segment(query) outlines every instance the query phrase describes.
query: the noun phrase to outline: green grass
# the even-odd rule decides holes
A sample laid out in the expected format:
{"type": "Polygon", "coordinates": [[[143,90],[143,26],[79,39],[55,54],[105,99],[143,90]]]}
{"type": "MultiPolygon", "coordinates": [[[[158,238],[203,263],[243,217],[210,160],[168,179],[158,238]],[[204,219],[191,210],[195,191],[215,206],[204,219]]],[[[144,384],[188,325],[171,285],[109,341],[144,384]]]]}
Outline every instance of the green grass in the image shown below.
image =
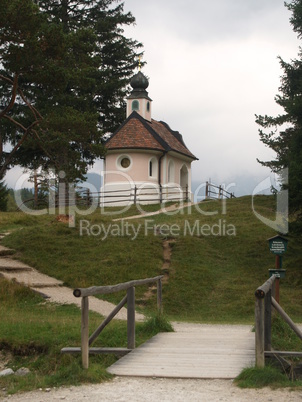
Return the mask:
{"type": "MultiPolygon", "coordinates": [[[[104,214],[99,210],[91,215],[77,217],[75,229],[54,220],[54,216],[33,217],[18,213],[1,214],[0,218],[3,222],[6,229],[15,229],[12,234],[4,239],[4,244],[18,250],[17,257],[41,271],[64,281],[66,285],[74,288],[96,285],[107,285],[163,274],[163,241],[167,238],[174,238],[169,276],[163,287],[164,313],[171,319],[218,323],[252,323],[254,319],[253,297],[255,289],[268,279],[268,270],[275,266],[275,256],[269,252],[267,239],[277,234],[254,216],[251,206],[251,196],[228,200],[225,208],[221,202],[213,201],[199,204],[198,209],[194,207],[176,213],[156,215],[145,218],[120,222],[113,222],[110,215],[112,208],[104,214]],[[97,236],[84,234],[80,236],[81,219],[87,221],[85,224],[96,229],[101,225],[111,233],[106,237],[103,231],[97,236]],[[132,234],[127,235],[125,228],[126,224],[134,226],[138,233],[134,241],[132,234]],[[214,233],[209,235],[207,227],[214,227],[214,233]],[[223,235],[217,235],[220,223],[223,235]],[[118,234],[124,224],[124,235],[118,234]]],[[[302,276],[300,268],[302,260],[302,251],[299,245],[300,240],[290,236],[288,250],[284,258],[284,267],[287,271],[285,279],[281,280],[280,295],[281,304],[294,320],[302,322],[302,312],[300,307],[302,302],[302,276]]],[[[257,212],[268,218],[274,219],[274,198],[270,196],[259,196],[254,199],[257,212]]],[[[145,301],[146,286],[136,288],[137,302],[140,308],[147,313],[154,311],[156,304],[156,295],[145,301]]],[[[120,293],[106,296],[109,301],[118,302],[121,298],[120,293]]],[[[136,214],[137,208],[133,206],[121,216],[136,214]]],[[[159,206],[144,206],[144,209],[154,210],[159,206]]]]}
{"type": "Polygon", "coordinates": [[[275,350],[286,351],[301,351],[302,347],[302,341],[296,334],[289,326],[277,313],[272,316],[272,345],[275,350]]]}
{"type": "Polygon", "coordinates": [[[145,320],[145,322],[141,325],[139,329],[139,333],[149,335],[147,336],[154,335],[155,335],[160,332],[174,332],[173,326],[172,326],[170,322],[165,315],[158,313],[154,314],[153,314],[145,320]]]}
{"type": "Polygon", "coordinates": [[[294,387],[298,388],[302,387],[302,381],[292,382],[286,375],[276,368],[268,365],[263,368],[250,367],[243,370],[240,375],[236,378],[235,382],[239,387],[244,388],[261,388],[269,386],[269,387],[274,388],[288,387],[292,388],[294,387]]]}
{"type": "MultiPolygon", "coordinates": [[[[11,234],[3,239],[2,244],[15,249],[17,258],[45,273],[59,279],[72,288],[107,285],[155,276],[163,273],[163,242],[168,239],[173,240],[171,262],[163,288],[163,302],[165,317],[170,320],[217,323],[254,323],[254,291],[268,279],[268,270],[275,266],[275,256],[270,253],[267,239],[277,234],[257,219],[252,210],[251,196],[229,200],[225,205],[219,201],[202,202],[198,206],[169,214],[163,214],[127,221],[127,216],[138,214],[138,209],[133,206],[120,215],[125,218],[124,223],[111,221],[119,215],[110,216],[119,209],[96,210],[92,215],[77,216],[75,228],[56,221],[55,215],[30,216],[20,212],[0,214],[1,231],[12,230],[11,234]],[[85,220],[90,229],[94,224],[95,233],[99,227],[110,231],[107,237],[102,230],[99,236],[85,233],[80,235],[81,220],[85,220]],[[137,232],[136,238],[125,230],[126,225],[133,225],[137,232]],[[124,233],[120,233],[123,224],[124,233]]],[[[49,385],[54,377],[54,382],[59,383],[61,378],[64,383],[88,382],[107,377],[104,368],[113,356],[107,356],[105,362],[100,363],[103,358],[93,356],[91,367],[88,372],[82,372],[80,364],[80,357],[59,355],[59,348],[66,346],[80,345],[80,323],[79,310],[69,306],[56,307],[36,301],[29,302],[28,316],[21,303],[12,303],[3,296],[12,317],[17,318],[0,320],[0,343],[3,350],[11,350],[19,344],[26,349],[31,342],[41,351],[45,350],[45,356],[55,356],[49,359],[49,380],[45,363],[40,363],[40,351],[29,363],[36,369],[30,387],[41,387],[42,378],[49,385]],[[37,371],[41,372],[40,380],[35,380],[37,371]],[[59,339],[53,347],[53,339],[59,339]]],[[[295,322],[302,322],[302,275],[301,271],[302,253],[300,238],[290,235],[287,253],[284,257],[283,267],[287,270],[285,279],[280,280],[280,304],[295,322]]],[[[147,286],[136,287],[136,305],[144,314],[152,316],[156,310],[156,292],[150,290],[146,298],[147,286]]],[[[254,199],[257,212],[269,219],[274,219],[275,203],[273,196],[259,196],[254,199]]],[[[120,346],[127,341],[118,334],[125,334],[125,323],[115,323],[104,339],[105,346],[120,346]]],[[[124,293],[106,295],[106,299],[116,303],[120,301],[124,293]]],[[[155,211],[159,206],[144,206],[144,211],[155,211]]],[[[153,334],[154,323],[149,323],[148,333],[153,334]]],[[[146,337],[142,328],[141,337],[146,337]]],[[[22,356],[19,365],[23,365],[22,356]]],[[[155,328],[162,324],[157,322],[155,328]]]]}

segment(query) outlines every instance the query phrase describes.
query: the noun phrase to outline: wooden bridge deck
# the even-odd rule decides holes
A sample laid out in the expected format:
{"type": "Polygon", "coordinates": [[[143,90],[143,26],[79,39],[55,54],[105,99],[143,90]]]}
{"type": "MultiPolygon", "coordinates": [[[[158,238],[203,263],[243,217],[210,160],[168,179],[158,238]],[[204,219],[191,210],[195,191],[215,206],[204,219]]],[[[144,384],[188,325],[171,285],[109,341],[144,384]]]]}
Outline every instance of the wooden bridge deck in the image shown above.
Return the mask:
{"type": "Polygon", "coordinates": [[[222,379],[234,379],[244,368],[255,364],[255,335],[251,330],[251,326],[244,326],[189,324],[174,324],[175,333],[160,333],[141,346],[119,360],[108,368],[108,372],[121,376],[133,376],[179,378],[222,379]]]}

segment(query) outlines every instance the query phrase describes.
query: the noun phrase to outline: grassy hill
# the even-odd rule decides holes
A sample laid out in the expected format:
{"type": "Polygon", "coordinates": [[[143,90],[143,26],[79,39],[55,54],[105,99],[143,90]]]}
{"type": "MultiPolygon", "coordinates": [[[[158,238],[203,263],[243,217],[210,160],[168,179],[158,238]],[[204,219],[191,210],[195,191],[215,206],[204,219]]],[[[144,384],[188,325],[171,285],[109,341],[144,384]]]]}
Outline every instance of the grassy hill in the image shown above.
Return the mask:
{"type": "MultiPolygon", "coordinates": [[[[11,235],[3,239],[3,244],[16,249],[18,258],[41,271],[64,281],[66,285],[74,288],[96,285],[106,285],[165,274],[163,289],[164,312],[172,320],[186,320],[202,322],[221,322],[252,323],[254,318],[254,290],[268,278],[268,268],[274,268],[275,258],[269,251],[267,239],[277,234],[257,219],[252,210],[251,197],[244,197],[236,199],[228,200],[226,204],[216,201],[204,202],[188,209],[131,220],[127,220],[127,216],[136,214],[138,210],[134,207],[123,213],[124,221],[112,221],[120,215],[111,216],[108,209],[105,214],[97,211],[90,215],[76,217],[76,227],[71,228],[66,224],[57,222],[54,215],[30,216],[20,213],[0,214],[0,222],[2,229],[14,229],[11,235]],[[170,264],[164,264],[163,243],[169,240],[172,254],[170,264]]],[[[280,303],[295,321],[302,322],[302,275],[301,271],[302,253],[298,239],[289,236],[288,252],[285,254],[283,268],[287,269],[286,278],[281,280],[280,293],[280,303]]],[[[156,307],[156,295],[144,287],[138,287],[136,291],[138,307],[144,312],[151,312],[156,307]]],[[[259,196],[254,199],[257,212],[267,218],[274,219],[275,204],[273,196],[259,196]]],[[[121,295],[116,294],[106,297],[115,303],[121,299],[121,295]]],[[[154,210],[158,206],[144,206],[145,211],[154,210]]]]}

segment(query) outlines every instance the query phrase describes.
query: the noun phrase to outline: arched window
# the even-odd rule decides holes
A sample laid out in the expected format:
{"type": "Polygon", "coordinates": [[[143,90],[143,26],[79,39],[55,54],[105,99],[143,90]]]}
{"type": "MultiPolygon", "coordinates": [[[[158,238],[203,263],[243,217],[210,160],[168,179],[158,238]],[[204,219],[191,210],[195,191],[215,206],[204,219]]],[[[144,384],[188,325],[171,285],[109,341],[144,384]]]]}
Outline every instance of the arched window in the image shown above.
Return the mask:
{"type": "Polygon", "coordinates": [[[150,110],[150,103],[148,100],[147,105],[147,107],[146,108],[148,113],[150,110]]]}
{"type": "Polygon", "coordinates": [[[132,111],[136,111],[139,110],[139,102],[138,100],[134,100],[132,103],[132,111]]]}
{"type": "Polygon", "coordinates": [[[175,169],[175,168],[173,160],[170,160],[168,164],[168,183],[174,183],[175,179],[175,173],[174,175],[175,169]]]}
{"type": "Polygon", "coordinates": [[[149,160],[149,167],[148,165],[149,171],[149,177],[152,178],[156,179],[158,174],[158,162],[156,158],[154,157],[149,160]]]}
{"type": "Polygon", "coordinates": [[[188,181],[189,173],[187,166],[184,164],[180,170],[180,186],[181,186],[184,191],[188,185],[188,181]]]}

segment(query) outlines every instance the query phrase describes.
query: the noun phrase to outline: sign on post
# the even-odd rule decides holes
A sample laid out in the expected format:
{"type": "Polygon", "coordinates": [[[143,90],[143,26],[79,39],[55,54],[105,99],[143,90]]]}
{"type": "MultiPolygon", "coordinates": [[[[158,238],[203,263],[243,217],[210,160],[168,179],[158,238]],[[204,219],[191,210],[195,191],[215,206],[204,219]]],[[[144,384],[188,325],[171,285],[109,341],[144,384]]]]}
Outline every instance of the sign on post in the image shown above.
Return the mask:
{"type": "Polygon", "coordinates": [[[277,278],[275,286],[275,298],[278,303],[279,303],[279,280],[285,278],[286,269],[282,269],[282,262],[283,254],[286,253],[288,240],[280,235],[277,235],[273,237],[269,239],[268,238],[270,251],[274,254],[275,254],[275,269],[269,269],[270,278],[273,275],[277,275],[277,278]]]}
{"type": "Polygon", "coordinates": [[[286,252],[288,240],[285,238],[279,235],[278,235],[269,239],[268,238],[270,251],[274,254],[279,255],[281,255],[286,252]]]}

